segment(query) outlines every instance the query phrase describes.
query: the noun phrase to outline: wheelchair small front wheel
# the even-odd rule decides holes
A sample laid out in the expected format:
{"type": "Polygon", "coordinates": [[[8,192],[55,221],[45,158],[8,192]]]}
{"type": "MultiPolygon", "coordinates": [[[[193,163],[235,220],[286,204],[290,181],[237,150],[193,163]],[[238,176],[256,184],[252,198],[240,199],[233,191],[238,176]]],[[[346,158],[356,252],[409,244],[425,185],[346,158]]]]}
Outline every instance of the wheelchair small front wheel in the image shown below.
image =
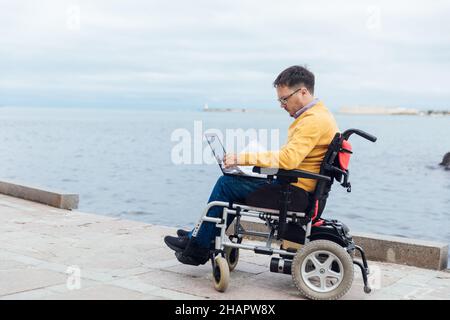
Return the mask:
{"type": "Polygon", "coordinates": [[[215,259],[215,264],[213,270],[213,277],[214,287],[217,291],[221,292],[225,292],[228,286],[230,277],[230,272],[228,264],[226,259],[219,255],[215,259]]]}
{"type": "Polygon", "coordinates": [[[225,257],[227,261],[229,268],[229,272],[233,271],[236,267],[238,263],[239,257],[239,248],[236,248],[226,247],[224,251],[225,251],[225,257]]]}
{"type": "Polygon", "coordinates": [[[343,247],[331,241],[325,240],[316,240],[310,242],[299,250],[293,260],[292,267],[292,276],[294,282],[301,294],[311,299],[327,299],[331,300],[338,299],[345,295],[351,287],[354,275],[353,264],[352,258],[343,247]]]}

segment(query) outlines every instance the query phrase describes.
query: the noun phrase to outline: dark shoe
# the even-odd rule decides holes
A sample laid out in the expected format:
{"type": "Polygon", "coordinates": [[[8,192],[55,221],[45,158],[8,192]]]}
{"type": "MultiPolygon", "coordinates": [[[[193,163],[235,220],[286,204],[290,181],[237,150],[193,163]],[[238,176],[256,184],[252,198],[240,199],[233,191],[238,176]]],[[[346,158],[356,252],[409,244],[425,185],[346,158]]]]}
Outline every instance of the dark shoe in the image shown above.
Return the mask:
{"type": "Polygon", "coordinates": [[[190,232],[182,229],[178,229],[177,231],[177,235],[180,237],[187,237],[189,233],[190,232]]]}
{"type": "Polygon", "coordinates": [[[184,264],[197,266],[201,264],[205,264],[199,259],[191,256],[184,255],[183,252],[177,251],[179,252],[175,252],[175,255],[178,261],[184,264]]]}
{"type": "Polygon", "coordinates": [[[208,262],[209,258],[209,250],[207,254],[200,254],[192,256],[190,255],[186,255],[185,252],[177,251],[179,252],[175,252],[175,255],[178,261],[184,264],[193,265],[195,266],[202,265],[208,262]]]}
{"type": "MultiPolygon", "coordinates": [[[[205,248],[198,245],[194,239],[189,239],[192,241],[189,241],[184,251],[181,252],[184,260],[193,260],[195,261],[197,265],[200,264],[205,264],[209,259],[211,250],[209,248],[205,248]]],[[[180,262],[186,263],[187,262],[182,261],[179,257],[177,257],[180,262]]]]}
{"type": "Polygon", "coordinates": [[[185,237],[178,237],[166,236],[164,239],[164,241],[168,247],[177,252],[180,251],[180,252],[184,250],[186,247],[189,241],[189,238],[185,237]]]}

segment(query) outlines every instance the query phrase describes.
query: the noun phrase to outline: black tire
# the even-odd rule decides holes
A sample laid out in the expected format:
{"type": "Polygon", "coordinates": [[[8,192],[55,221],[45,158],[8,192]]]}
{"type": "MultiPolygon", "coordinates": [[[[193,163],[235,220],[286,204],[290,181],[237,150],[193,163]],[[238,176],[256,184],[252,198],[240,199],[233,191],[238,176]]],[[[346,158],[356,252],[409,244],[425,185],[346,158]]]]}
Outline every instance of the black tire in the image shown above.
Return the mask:
{"type": "Polygon", "coordinates": [[[226,247],[224,251],[225,251],[225,257],[229,267],[229,272],[233,271],[236,267],[238,263],[239,259],[239,248],[236,248],[226,247]]]}
{"type": "Polygon", "coordinates": [[[300,293],[309,299],[320,300],[335,300],[340,298],[346,294],[351,287],[354,275],[353,262],[352,258],[343,247],[333,242],[326,240],[316,240],[308,243],[299,250],[293,260],[292,267],[292,274],[293,280],[300,293]]]}

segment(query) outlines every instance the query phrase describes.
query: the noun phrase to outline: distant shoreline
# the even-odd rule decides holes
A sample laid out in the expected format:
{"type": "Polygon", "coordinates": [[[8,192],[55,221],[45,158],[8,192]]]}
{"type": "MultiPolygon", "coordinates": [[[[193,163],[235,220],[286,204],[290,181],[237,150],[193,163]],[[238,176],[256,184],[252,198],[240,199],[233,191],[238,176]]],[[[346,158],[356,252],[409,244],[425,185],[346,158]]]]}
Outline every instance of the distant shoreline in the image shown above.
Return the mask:
{"type": "Polygon", "coordinates": [[[266,109],[246,108],[204,108],[203,111],[206,112],[236,112],[240,113],[251,112],[265,112],[263,113],[272,112],[277,112],[280,110],[276,109],[266,109]]]}
{"type": "Polygon", "coordinates": [[[409,108],[398,108],[376,107],[342,107],[337,113],[344,114],[371,115],[417,115],[421,116],[430,115],[450,115],[450,110],[434,110],[430,109],[426,110],[421,110],[409,108]]]}
{"type": "MultiPolygon", "coordinates": [[[[336,114],[363,115],[404,115],[427,116],[441,116],[450,115],[450,110],[421,110],[405,108],[395,108],[373,107],[343,107],[336,112],[336,114]]],[[[277,109],[267,109],[245,108],[209,108],[208,107],[201,109],[205,112],[218,112],[222,113],[224,112],[228,113],[232,112],[237,113],[268,112],[277,112],[277,109]]]]}

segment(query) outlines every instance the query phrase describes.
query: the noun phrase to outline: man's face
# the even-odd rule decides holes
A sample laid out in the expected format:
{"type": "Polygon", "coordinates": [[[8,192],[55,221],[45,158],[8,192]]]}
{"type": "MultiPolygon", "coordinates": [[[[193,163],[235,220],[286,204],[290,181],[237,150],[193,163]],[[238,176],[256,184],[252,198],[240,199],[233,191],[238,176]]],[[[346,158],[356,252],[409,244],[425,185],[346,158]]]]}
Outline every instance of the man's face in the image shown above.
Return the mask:
{"type": "Polygon", "coordinates": [[[296,88],[290,88],[286,86],[277,86],[276,88],[278,99],[283,99],[288,100],[284,102],[280,102],[280,106],[286,110],[292,118],[296,112],[304,106],[303,101],[303,95],[305,94],[306,88],[302,87],[296,88]]]}

